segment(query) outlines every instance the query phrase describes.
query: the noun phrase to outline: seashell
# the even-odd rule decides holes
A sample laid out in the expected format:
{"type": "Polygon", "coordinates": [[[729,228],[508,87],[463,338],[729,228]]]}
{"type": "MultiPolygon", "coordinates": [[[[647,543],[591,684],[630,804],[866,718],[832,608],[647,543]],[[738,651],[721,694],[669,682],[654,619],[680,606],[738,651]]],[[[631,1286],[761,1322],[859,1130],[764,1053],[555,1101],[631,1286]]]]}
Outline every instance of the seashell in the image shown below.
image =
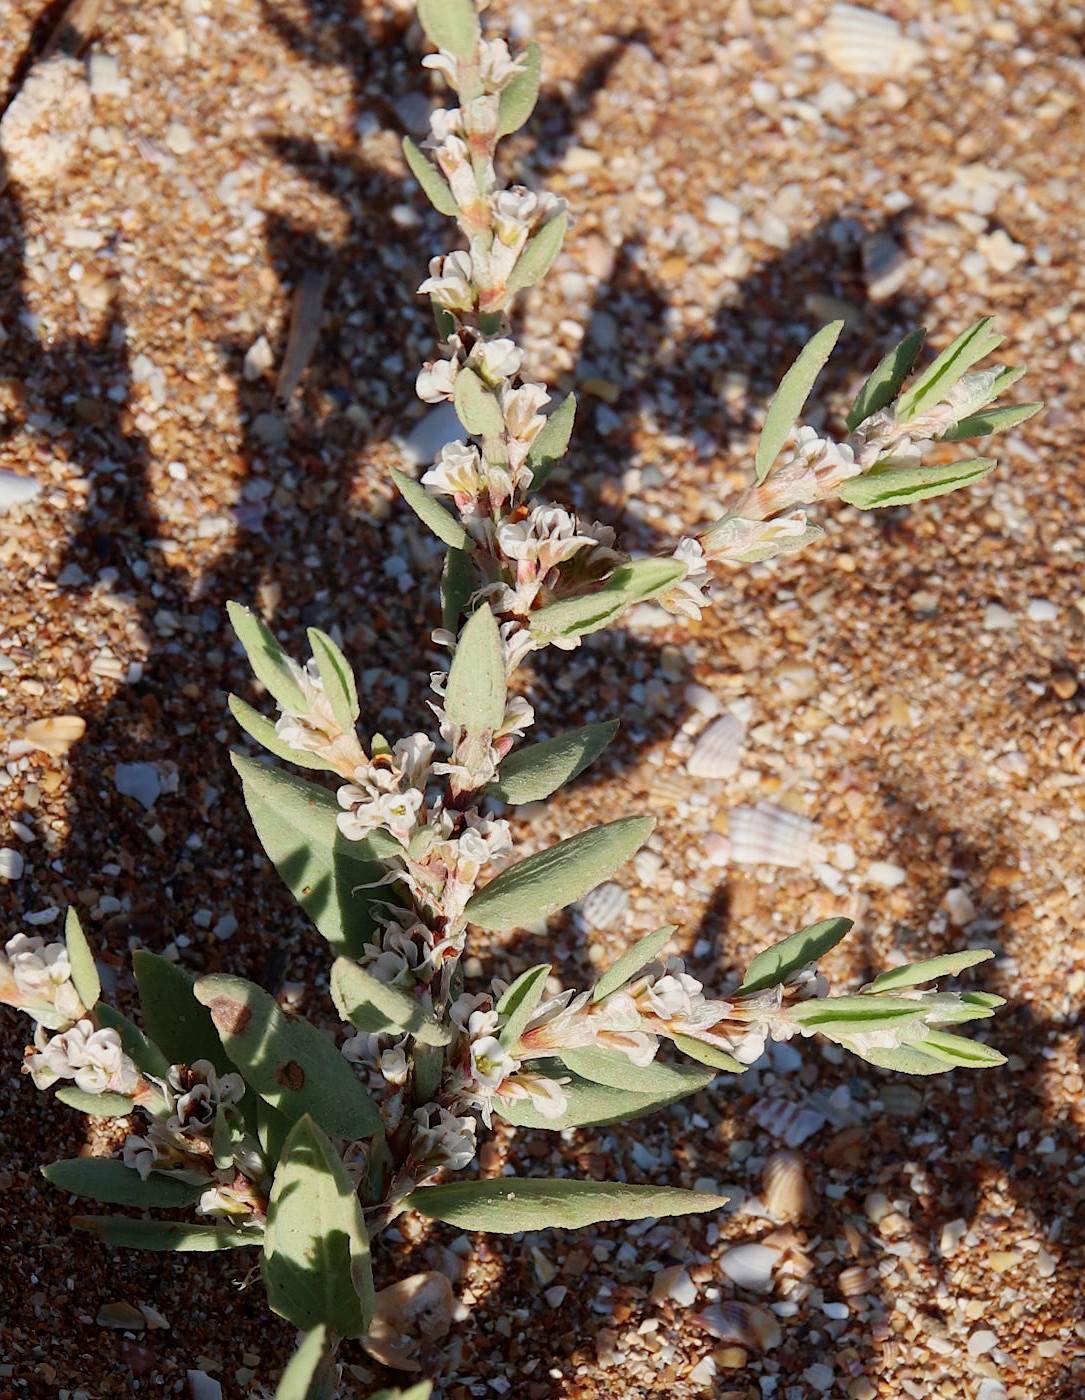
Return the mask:
{"type": "Polygon", "coordinates": [[[802,867],[808,859],[814,829],[813,824],[807,817],[762,801],[755,806],[735,808],[729,813],[728,826],[731,843],[731,861],[740,864],[760,864],[794,868],[802,867]]]}
{"type": "Polygon", "coordinates": [[[889,17],[859,6],[834,3],[821,33],[822,52],[838,71],[853,76],[895,78],[903,76],[922,56],[923,50],[920,44],[904,35],[898,22],[889,17]]]}
{"type": "Polygon", "coordinates": [[[42,750],[59,756],[67,752],[85,734],[86,722],[79,715],[55,715],[45,719],[34,721],[27,725],[23,733],[24,739],[36,749],[42,750]]]}
{"type": "Polygon", "coordinates": [[[783,1150],[774,1153],[766,1160],[762,1173],[762,1199],[766,1210],[771,1219],[778,1222],[800,1223],[810,1219],[817,1213],[817,1199],[807,1177],[803,1158],[793,1151],[783,1150]]]}
{"type": "Polygon", "coordinates": [[[825,1115],[788,1099],[776,1098],[764,1098],[754,1104],[749,1113],[750,1118],[772,1137],[783,1141],[788,1148],[795,1148],[823,1127],[827,1120],[825,1115]]]}
{"type": "Polygon", "coordinates": [[[590,927],[597,930],[603,930],[613,928],[623,923],[630,904],[629,893],[624,887],[614,881],[608,881],[596,887],[579,902],[578,909],[581,919],[590,927]]]}
{"type": "Polygon", "coordinates": [[[771,1288],[773,1272],[781,1260],[781,1252],[763,1244],[752,1243],[737,1246],[724,1252],[720,1260],[720,1267],[736,1286],[753,1291],[763,1292],[771,1288]]]}
{"type": "Polygon", "coordinates": [[[865,1295],[869,1290],[873,1279],[868,1269],[861,1265],[853,1265],[843,1270],[840,1274],[838,1280],[838,1285],[845,1298],[850,1298],[865,1295]]]}
{"type": "Polygon", "coordinates": [[[685,776],[672,771],[654,768],[647,782],[647,791],[649,799],[654,806],[662,805],[676,807],[688,800],[689,788],[685,776]]]}
{"type": "Polygon", "coordinates": [[[42,486],[35,478],[6,470],[0,470],[0,511],[4,512],[17,506],[27,504],[41,494],[42,486]]]}
{"type": "Polygon", "coordinates": [[[923,1095],[909,1085],[890,1082],[883,1086],[880,1095],[885,1110],[890,1116],[914,1120],[919,1114],[923,1105],[923,1095]]]}
{"type": "Polygon", "coordinates": [[[721,779],[733,776],[738,771],[745,734],[745,726],[734,715],[725,714],[708,725],[698,738],[686,765],[688,773],[694,778],[721,779]]]}
{"type": "Polygon", "coordinates": [[[423,1342],[434,1342],[447,1335],[452,1323],[453,1297],[450,1281],[443,1273],[431,1271],[412,1275],[377,1293],[370,1329],[362,1339],[363,1347],[380,1363],[399,1370],[417,1372],[424,1369],[418,1355],[423,1342]]]}
{"type": "Polygon", "coordinates": [[[878,303],[886,301],[900,291],[910,276],[912,264],[911,258],[892,235],[882,229],[863,240],[861,249],[863,269],[869,300],[878,303]]]}
{"type": "Polygon", "coordinates": [[[691,1320],[719,1339],[764,1351],[772,1350],[782,1343],[782,1332],[779,1322],[773,1313],[764,1308],[729,1300],[692,1315],[691,1320]]]}

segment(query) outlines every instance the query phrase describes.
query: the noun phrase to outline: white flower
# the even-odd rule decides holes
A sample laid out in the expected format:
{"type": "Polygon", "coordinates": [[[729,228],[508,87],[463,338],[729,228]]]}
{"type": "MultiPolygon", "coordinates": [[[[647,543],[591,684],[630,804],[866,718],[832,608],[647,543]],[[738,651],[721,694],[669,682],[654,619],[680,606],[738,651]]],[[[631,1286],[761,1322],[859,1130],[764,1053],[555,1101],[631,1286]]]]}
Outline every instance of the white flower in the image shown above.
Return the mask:
{"type": "Polygon", "coordinates": [[[205,1059],[198,1059],[190,1065],[179,1064],[171,1066],[167,1075],[167,1083],[173,1099],[173,1112],[165,1125],[169,1132],[178,1135],[205,1135],[213,1126],[218,1105],[238,1103],[245,1094],[245,1084],[240,1074],[232,1072],[219,1076],[211,1062],[205,1059]]]}
{"type": "Polygon", "coordinates": [[[549,395],[544,385],[529,381],[517,388],[507,387],[502,390],[500,396],[501,407],[507,431],[511,437],[530,444],[546,421],[540,410],[549,400],[549,395]]]}
{"type": "Polygon", "coordinates": [[[111,1028],[95,1029],[91,1020],[84,1019],[64,1032],[48,1038],[43,1027],[39,1026],[35,1034],[35,1051],[26,1055],[25,1066],[39,1089],[48,1087],[59,1079],[73,1079],[78,1087],[88,1093],[114,1092],[124,1095],[133,1093],[139,1083],[139,1074],[134,1064],[123,1052],[118,1033],[111,1028]]]}
{"type": "Polygon", "coordinates": [[[533,1072],[521,1072],[505,1081],[498,1092],[499,1097],[510,1102],[526,1098],[530,1100],[541,1116],[549,1120],[556,1120],[566,1112],[568,1099],[561,1082],[533,1072]]]}
{"type": "Polygon", "coordinates": [[[441,49],[438,53],[424,56],[421,61],[423,66],[441,73],[450,87],[455,91],[458,87],[458,68],[456,56],[450,52],[441,49]]]}
{"type": "Polygon", "coordinates": [[[457,108],[436,108],[431,111],[429,121],[430,136],[426,144],[435,148],[440,146],[451,137],[463,135],[462,112],[457,108]]]}
{"type": "MultiPolygon", "coordinates": [[[[449,1009],[449,1018],[454,1026],[465,1036],[470,1034],[471,1019],[476,1013],[488,1011],[492,1012],[492,998],[486,993],[462,993],[449,1009]]],[[[491,1034],[498,1022],[494,1013],[493,1023],[485,1033],[491,1034]]]]}
{"type": "Polygon", "coordinates": [[[151,1136],[140,1136],[129,1133],[123,1145],[122,1159],[125,1166],[137,1171],[142,1180],[147,1180],[152,1169],[160,1157],[157,1144],[151,1136]]]}
{"type": "Polygon", "coordinates": [[[456,251],[444,257],[439,256],[431,259],[429,266],[430,275],[418,288],[419,293],[429,293],[441,306],[453,311],[466,311],[472,309],[475,301],[474,276],[471,255],[464,251],[456,251]]]}
{"type": "Polygon", "coordinates": [[[478,342],[472,351],[469,363],[476,368],[486,383],[494,386],[512,378],[520,372],[525,354],[510,338],[496,338],[478,342]]]}
{"type": "Polygon", "coordinates": [[[523,243],[538,214],[539,200],[534,192],[522,186],[513,187],[496,192],[492,199],[492,220],[494,232],[498,240],[504,244],[518,249],[523,243]]]}
{"type": "Polygon", "coordinates": [[[687,537],[680,539],[672,557],[687,566],[687,573],[663,593],[657,600],[664,609],[674,615],[682,615],[695,620],[700,618],[702,608],[708,605],[709,600],[704,591],[710,586],[711,580],[703,548],[697,540],[687,537]]]}
{"type": "Polygon", "coordinates": [[[480,496],[485,486],[480,455],[475,445],[457,441],[444,445],[433,465],[421,478],[422,485],[433,494],[443,494],[469,498],[480,496]]]}
{"type": "Polygon", "coordinates": [[[805,511],[797,510],[784,516],[769,520],[753,520],[735,516],[722,518],[700,538],[707,558],[735,563],[756,563],[779,554],[796,552],[804,548],[822,533],[821,528],[809,522],[805,511]]]}
{"type": "Polygon", "coordinates": [[[454,396],[455,380],[459,370],[459,361],[455,359],[438,359],[426,363],[416,378],[416,394],[424,402],[435,403],[450,399],[454,396]]]}
{"type": "Polygon", "coordinates": [[[489,92],[499,92],[511,82],[524,68],[524,60],[522,56],[515,59],[511,57],[506,41],[502,37],[491,40],[483,39],[479,41],[479,75],[485,89],[489,92]]]}
{"type": "Polygon", "coordinates": [[[472,1042],[470,1053],[472,1075],[476,1084],[486,1090],[492,1091],[498,1088],[507,1077],[515,1072],[518,1067],[517,1061],[503,1048],[498,1038],[488,1034],[472,1042]]]}
{"type": "Polygon", "coordinates": [[[414,1111],[414,1119],[417,1127],[411,1141],[410,1156],[420,1166],[446,1166],[452,1170],[461,1170],[469,1165],[476,1152],[476,1127],[473,1119],[467,1116],[459,1117],[440,1107],[432,1105],[414,1111]],[[431,1116],[435,1109],[439,1119],[436,1125],[431,1124],[431,1116]]]}
{"type": "Polygon", "coordinates": [[[381,1073],[386,1081],[393,1086],[400,1087],[406,1083],[408,1075],[408,1064],[405,1052],[402,1046],[395,1046],[382,1052],[380,1059],[380,1067],[381,1073]]]}
{"type": "Polygon", "coordinates": [[[423,732],[416,732],[394,743],[393,749],[393,760],[404,781],[413,788],[424,788],[428,777],[435,749],[435,743],[423,732]]]}

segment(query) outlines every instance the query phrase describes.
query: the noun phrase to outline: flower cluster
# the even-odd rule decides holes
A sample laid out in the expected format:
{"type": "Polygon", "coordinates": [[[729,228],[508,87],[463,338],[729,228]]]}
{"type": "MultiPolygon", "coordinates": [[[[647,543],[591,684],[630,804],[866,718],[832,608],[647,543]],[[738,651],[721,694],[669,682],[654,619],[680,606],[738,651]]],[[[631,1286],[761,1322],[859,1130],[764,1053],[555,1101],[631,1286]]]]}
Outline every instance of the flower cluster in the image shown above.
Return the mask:
{"type": "Polygon", "coordinates": [[[275,733],[280,741],[295,751],[313,753],[323,759],[332,770],[349,777],[359,765],[365,763],[365,756],[354,730],[344,731],[337,720],[314,658],[302,667],[288,657],[283,658],[290,670],[297,688],[306,703],[305,710],[292,711],[280,704],[280,715],[275,724],[275,733]]]}

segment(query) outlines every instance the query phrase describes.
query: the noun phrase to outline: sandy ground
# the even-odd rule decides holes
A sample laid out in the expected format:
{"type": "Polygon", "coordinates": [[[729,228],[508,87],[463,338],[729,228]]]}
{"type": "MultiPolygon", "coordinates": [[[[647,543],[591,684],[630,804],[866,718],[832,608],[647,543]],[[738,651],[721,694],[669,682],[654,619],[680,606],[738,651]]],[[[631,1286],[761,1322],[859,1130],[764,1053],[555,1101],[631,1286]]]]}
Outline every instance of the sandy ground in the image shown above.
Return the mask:
{"type": "MultiPolygon", "coordinates": [[[[469,1243],[439,1395],[778,1397],[1078,1400],[1085,1387],[1081,1027],[1085,765],[1082,218],[1076,204],[1085,146],[1085,9],[1065,4],[882,0],[913,43],[877,53],[878,74],[854,77],[824,52],[825,6],[754,0],[528,0],[494,14],[544,47],[545,92],[532,125],[507,148],[509,174],[567,197],[575,225],[554,274],[522,311],[534,372],[582,399],[573,453],[555,489],[648,550],[712,519],[746,474],[767,393],[808,332],[840,313],[849,325],[811,414],[837,427],[861,375],[906,328],[925,323],[936,349],[981,313],[997,312],[1007,362],[1030,364],[1026,389],[1047,411],[999,443],[996,474],[953,498],[870,518],[848,509],[824,514],[826,538],[801,557],[722,578],[716,611],[688,632],[648,611],[578,652],[543,658],[535,681],[545,728],[622,713],[616,755],[545,814],[524,814],[523,840],[534,847],[619,811],[653,811],[660,827],[601,929],[573,921],[477,953],[488,974],[553,957],[570,986],[648,927],[672,920],[699,976],[720,987],[770,938],[835,912],[857,919],[856,936],[825,961],[837,986],[855,986],[895,960],[977,945],[996,950],[981,983],[1009,998],[988,1035],[1010,1058],[1005,1070],[908,1082],[804,1045],[800,1070],[789,1053],[630,1129],[499,1137],[484,1164],[690,1185],[711,1180],[734,1196],[724,1218],[469,1243]],[[814,841],[793,868],[725,860],[730,812],[761,801],[811,818],[814,841]],[[761,1170],[802,1108],[813,1218],[782,1228],[760,1206],[761,1170]],[[715,709],[744,719],[747,745],[732,779],[693,779],[685,766],[694,737],[715,709]],[[726,1251],[754,1240],[777,1252],[764,1293],[737,1286],[726,1251]],[[783,1339],[757,1329],[733,1302],[773,1309],[783,1339]]],[[[5,935],[76,902],[123,1005],[130,1006],[129,948],[173,949],[185,967],[245,972],[326,1017],[326,954],[261,858],[228,763],[227,690],[251,694],[222,612],[231,596],[258,605],[297,649],[306,625],[339,625],[359,673],[365,726],[393,733],[422,725],[439,561],[386,481],[421,410],[411,387],[432,329],[412,290],[450,232],[411,186],[398,147],[438,97],[405,14],[374,4],[103,0],[68,95],[47,119],[55,165],[23,158],[0,202],[0,466],[42,482],[39,498],[2,516],[0,596],[0,843],[23,856],[23,874],[0,884],[5,935]],[[287,407],[274,402],[294,286],[320,270],[329,277],[316,356],[287,407]],[[24,750],[24,725],[57,713],[83,716],[87,734],[65,757],[24,750]],[[150,809],[117,791],[117,764],[153,764],[160,792],[150,809]]],[[[25,1022],[4,1014],[0,1395],[188,1394],[187,1369],[209,1372],[229,1398],[272,1384],[292,1341],[239,1257],[109,1255],[70,1227],[75,1207],[38,1177],[39,1163],[80,1150],[85,1123],[19,1077],[25,1022]],[[99,1325],[101,1307],[150,1303],[168,1324],[129,1333],[99,1325]]],[[[0,88],[18,94],[58,15],[32,0],[0,0],[0,88]]],[[[405,1230],[402,1248],[378,1250],[379,1282],[448,1258],[455,1232],[405,1230]]],[[[344,1395],[395,1380],[349,1345],[344,1395]]]]}

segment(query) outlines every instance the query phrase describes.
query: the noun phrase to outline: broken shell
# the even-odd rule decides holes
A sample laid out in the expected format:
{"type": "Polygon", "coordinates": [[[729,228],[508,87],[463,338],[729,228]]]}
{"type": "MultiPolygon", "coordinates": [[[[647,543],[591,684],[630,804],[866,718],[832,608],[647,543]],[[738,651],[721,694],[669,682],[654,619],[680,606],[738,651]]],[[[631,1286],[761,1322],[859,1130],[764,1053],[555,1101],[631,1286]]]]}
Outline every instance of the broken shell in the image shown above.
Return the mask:
{"type": "Polygon", "coordinates": [[[766,1351],[781,1345],[782,1333],[778,1319],[767,1309],[729,1300],[692,1315],[692,1321],[719,1339],[766,1351]]]}
{"type": "Polygon", "coordinates": [[[737,772],[745,736],[745,726],[733,714],[725,714],[708,725],[698,738],[687,762],[687,770],[691,777],[709,779],[719,779],[731,777],[737,772]]]}
{"type": "Polygon", "coordinates": [[[764,1098],[754,1104],[749,1114],[750,1118],[773,1137],[784,1142],[786,1147],[795,1148],[823,1127],[827,1120],[823,1114],[787,1099],[777,1098],[764,1098]]]}
{"type": "Polygon", "coordinates": [[[591,928],[601,930],[613,928],[623,923],[630,901],[628,892],[616,882],[608,881],[598,886],[581,900],[578,907],[581,918],[591,928]]]}
{"type": "Polygon", "coordinates": [[[728,826],[731,843],[731,861],[741,864],[761,864],[795,868],[803,866],[808,859],[813,833],[813,824],[808,818],[780,807],[762,802],[753,807],[734,808],[729,814],[728,826]]]}
{"type": "Polygon", "coordinates": [[[34,721],[26,726],[22,737],[35,748],[57,755],[62,755],[84,736],[87,722],[79,716],[69,714],[53,716],[45,719],[34,721]]]}
{"type": "Polygon", "coordinates": [[[453,1304],[452,1286],[444,1274],[431,1270],[411,1276],[377,1293],[370,1329],[362,1339],[363,1347],[380,1363],[399,1370],[417,1372],[423,1369],[418,1353],[423,1342],[433,1342],[445,1336],[451,1327],[453,1304]]]}
{"type": "Polygon", "coordinates": [[[867,1268],[861,1265],[855,1265],[843,1270],[839,1276],[838,1283],[841,1292],[845,1298],[857,1297],[867,1293],[871,1285],[871,1275],[867,1268]]]}
{"type": "Polygon", "coordinates": [[[765,1162],[762,1175],[762,1197],[765,1208],[771,1219],[778,1222],[800,1223],[813,1218],[817,1208],[817,1200],[807,1177],[803,1158],[794,1151],[782,1150],[772,1154],[765,1162]]]}
{"type": "Polygon", "coordinates": [[[773,1272],[781,1260],[780,1251],[762,1244],[750,1243],[731,1248],[725,1251],[720,1259],[720,1268],[737,1287],[759,1292],[763,1292],[771,1288],[773,1272]]]}
{"type": "Polygon", "coordinates": [[[916,63],[923,53],[921,45],[904,35],[899,24],[889,17],[859,6],[834,3],[821,33],[822,51],[838,71],[854,76],[894,78],[902,76],[916,63]]]}

